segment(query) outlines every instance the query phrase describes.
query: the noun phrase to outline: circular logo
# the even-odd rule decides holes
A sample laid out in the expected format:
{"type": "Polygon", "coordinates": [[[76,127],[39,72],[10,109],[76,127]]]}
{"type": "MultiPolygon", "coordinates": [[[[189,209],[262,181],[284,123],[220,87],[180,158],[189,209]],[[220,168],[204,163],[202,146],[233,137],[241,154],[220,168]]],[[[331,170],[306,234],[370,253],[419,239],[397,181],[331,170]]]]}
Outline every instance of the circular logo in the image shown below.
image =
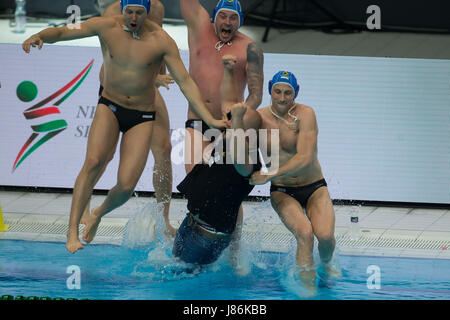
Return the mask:
{"type": "Polygon", "coordinates": [[[33,82],[29,81],[22,81],[17,87],[16,92],[17,96],[21,101],[25,102],[29,102],[35,99],[38,93],[38,91],[37,87],[33,82]]]}

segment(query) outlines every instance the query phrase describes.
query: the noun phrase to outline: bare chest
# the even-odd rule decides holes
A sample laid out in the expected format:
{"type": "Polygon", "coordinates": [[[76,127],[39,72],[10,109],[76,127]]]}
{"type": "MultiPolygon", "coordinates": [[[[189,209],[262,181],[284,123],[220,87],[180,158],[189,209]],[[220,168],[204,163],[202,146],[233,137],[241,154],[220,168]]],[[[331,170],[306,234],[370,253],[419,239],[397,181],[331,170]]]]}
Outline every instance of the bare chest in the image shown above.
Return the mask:
{"type": "Polygon", "coordinates": [[[267,130],[267,138],[269,149],[277,147],[280,151],[280,153],[284,153],[295,154],[297,151],[297,146],[298,132],[282,124],[280,125],[276,120],[264,118],[263,121],[263,128],[267,130]]]}
{"type": "Polygon", "coordinates": [[[200,39],[191,52],[190,64],[195,67],[196,66],[211,70],[211,68],[216,68],[223,65],[222,58],[226,55],[234,55],[237,59],[237,63],[235,67],[235,72],[244,74],[247,62],[247,44],[242,41],[232,41],[230,45],[222,42],[218,42],[216,38],[205,36],[204,38],[200,39]],[[205,66],[210,66],[209,68],[205,68],[205,66]]]}
{"type": "Polygon", "coordinates": [[[105,49],[104,56],[105,61],[113,62],[114,64],[125,68],[136,69],[147,69],[154,66],[159,67],[162,56],[162,50],[158,47],[154,38],[150,35],[146,35],[139,39],[133,39],[131,35],[127,32],[120,30],[119,31],[111,32],[104,36],[105,49]]]}

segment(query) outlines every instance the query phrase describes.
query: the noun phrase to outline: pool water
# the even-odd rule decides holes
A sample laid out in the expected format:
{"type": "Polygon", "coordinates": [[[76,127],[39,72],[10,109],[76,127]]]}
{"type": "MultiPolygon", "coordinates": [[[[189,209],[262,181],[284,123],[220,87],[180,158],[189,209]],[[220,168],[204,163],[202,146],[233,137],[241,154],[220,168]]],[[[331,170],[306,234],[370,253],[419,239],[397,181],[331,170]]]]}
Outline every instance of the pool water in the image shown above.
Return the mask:
{"type": "MultiPolygon", "coordinates": [[[[34,242],[15,240],[0,240],[0,295],[41,296],[84,299],[167,300],[196,300],[200,299],[213,300],[282,300],[303,299],[301,285],[295,275],[294,260],[293,254],[258,252],[247,252],[250,272],[247,276],[239,276],[234,273],[225,253],[218,261],[202,271],[194,271],[170,256],[170,246],[155,246],[135,248],[112,245],[90,245],[73,255],[67,252],[64,243],[34,242]],[[69,289],[67,281],[73,274],[68,272],[68,266],[78,266],[80,271],[80,289],[75,288],[69,289]]],[[[325,282],[318,279],[318,294],[311,299],[450,299],[450,260],[349,256],[339,256],[338,259],[343,275],[341,279],[325,282]],[[373,274],[367,272],[368,266],[378,266],[380,288],[368,289],[368,278],[373,274]]],[[[369,281],[372,285],[377,282],[369,281]]]]}

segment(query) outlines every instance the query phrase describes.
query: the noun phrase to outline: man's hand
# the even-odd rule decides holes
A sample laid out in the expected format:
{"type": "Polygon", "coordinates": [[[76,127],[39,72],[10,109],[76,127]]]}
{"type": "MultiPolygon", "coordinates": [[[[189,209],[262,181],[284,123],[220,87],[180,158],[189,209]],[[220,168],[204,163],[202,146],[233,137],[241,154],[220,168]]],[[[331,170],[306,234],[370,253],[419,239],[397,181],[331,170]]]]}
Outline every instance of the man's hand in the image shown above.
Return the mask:
{"type": "Polygon", "coordinates": [[[174,82],[174,80],[172,76],[168,74],[161,75],[163,74],[158,74],[155,81],[155,85],[158,87],[163,86],[168,90],[169,90],[169,84],[173,84],[174,82]]]}
{"type": "Polygon", "coordinates": [[[208,123],[208,126],[211,128],[221,129],[225,129],[230,127],[226,120],[224,119],[219,120],[215,119],[213,119],[212,122],[208,123]]]}
{"type": "Polygon", "coordinates": [[[243,103],[237,103],[231,106],[231,111],[232,119],[235,118],[243,118],[247,110],[247,106],[246,104],[242,102],[243,103]]]}
{"type": "Polygon", "coordinates": [[[39,51],[42,47],[44,42],[42,40],[37,34],[35,34],[23,42],[22,47],[25,52],[28,53],[30,52],[30,46],[34,47],[38,46],[39,51]]]}
{"type": "Polygon", "coordinates": [[[266,183],[269,181],[270,181],[271,176],[268,174],[263,173],[260,171],[253,173],[249,181],[249,184],[254,185],[261,185],[266,183]]]}

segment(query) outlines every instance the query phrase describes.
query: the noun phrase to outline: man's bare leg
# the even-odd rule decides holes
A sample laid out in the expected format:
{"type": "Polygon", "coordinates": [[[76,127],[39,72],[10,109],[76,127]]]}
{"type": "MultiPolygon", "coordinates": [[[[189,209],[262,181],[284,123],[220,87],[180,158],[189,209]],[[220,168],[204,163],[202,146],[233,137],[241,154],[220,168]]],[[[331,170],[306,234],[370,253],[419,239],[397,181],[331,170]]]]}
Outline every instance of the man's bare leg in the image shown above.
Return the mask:
{"type": "MultiPolygon", "coordinates": [[[[117,140],[115,145],[113,149],[112,149],[109,157],[108,158],[108,159],[101,170],[94,183],[94,188],[95,186],[103,175],[104,171],[106,170],[107,166],[111,160],[112,160],[116,149],[117,143],[118,140],[117,140]]],[[[79,223],[84,225],[86,223],[86,219],[90,214],[91,213],[90,208],[91,199],[90,197],[85,208],[83,212],[83,214],[79,223]]]]}
{"type": "MultiPolygon", "coordinates": [[[[96,185],[106,169],[109,162],[113,159],[117,145],[118,140],[117,139],[115,146],[110,150],[110,154],[109,158],[105,164],[104,165],[94,184],[94,188],[96,185]]],[[[88,202],[84,210],[81,218],[80,223],[84,225],[86,221],[86,216],[87,218],[90,214],[90,206],[91,198],[89,198],[88,202]]],[[[102,63],[101,69],[99,74],[100,84],[101,85],[103,81],[102,81],[104,74],[104,66],[102,63]]],[[[101,96],[102,95],[99,95],[99,100],[101,96]]]]}
{"type": "Polygon", "coordinates": [[[233,233],[232,238],[230,245],[231,255],[231,263],[236,274],[243,276],[247,275],[250,271],[245,264],[243,266],[239,260],[239,254],[241,249],[240,242],[242,234],[243,220],[243,205],[241,204],[238,214],[237,219],[236,227],[233,233]]]}
{"type": "Polygon", "coordinates": [[[271,202],[274,209],[278,214],[283,223],[294,236],[297,242],[296,261],[299,271],[300,278],[306,288],[313,292],[317,292],[317,289],[315,285],[316,276],[316,272],[313,268],[314,264],[313,257],[314,235],[311,223],[305,215],[301,206],[295,199],[281,192],[271,192],[271,202]]]}
{"type": "Polygon", "coordinates": [[[154,158],[153,183],[157,203],[162,203],[164,207],[164,218],[166,225],[166,234],[174,238],[177,230],[171,226],[169,218],[169,212],[172,193],[172,176],[171,153],[172,147],[170,137],[170,127],[169,118],[166,106],[158,90],[156,89],[155,103],[157,116],[154,125],[151,143],[151,150],[154,158]]]}
{"type": "Polygon", "coordinates": [[[73,193],[66,247],[69,252],[74,253],[83,247],[78,237],[80,218],[91,196],[96,181],[100,178],[108,159],[111,149],[116,145],[119,135],[119,129],[117,121],[113,113],[105,105],[98,105],[89,134],[85,162],[76,180],[73,193]]]}
{"type": "Polygon", "coordinates": [[[307,205],[307,213],[310,219],[314,233],[318,240],[318,247],[319,255],[325,271],[329,276],[340,278],[342,275],[341,271],[335,266],[331,264],[336,243],[334,234],[335,224],[335,215],[333,206],[329,194],[327,187],[321,187],[314,192],[309,199],[307,205]]]}
{"type": "Polygon", "coordinates": [[[93,209],[91,214],[86,220],[86,226],[83,233],[83,240],[88,243],[93,240],[102,217],[113,210],[122,205],[130,198],[145,167],[150,149],[153,125],[152,120],[135,126],[123,134],[120,147],[120,158],[117,184],[109,191],[107,196],[103,203],[98,207],[93,209]]]}

